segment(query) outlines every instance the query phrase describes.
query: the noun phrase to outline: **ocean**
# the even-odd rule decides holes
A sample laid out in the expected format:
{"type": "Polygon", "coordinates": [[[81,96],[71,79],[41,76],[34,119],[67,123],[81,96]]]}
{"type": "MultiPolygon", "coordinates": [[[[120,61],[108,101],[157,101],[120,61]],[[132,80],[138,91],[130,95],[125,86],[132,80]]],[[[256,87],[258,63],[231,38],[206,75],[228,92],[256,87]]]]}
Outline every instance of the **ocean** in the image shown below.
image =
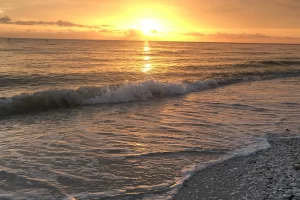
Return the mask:
{"type": "Polygon", "coordinates": [[[192,174],[204,168],[235,156],[246,155],[269,147],[266,137],[288,137],[300,134],[300,45],[169,42],[57,40],[25,39],[0,39],[0,200],[25,200],[37,199],[42,200],[131,199],[155,200],[172,198],[192,174]]]}

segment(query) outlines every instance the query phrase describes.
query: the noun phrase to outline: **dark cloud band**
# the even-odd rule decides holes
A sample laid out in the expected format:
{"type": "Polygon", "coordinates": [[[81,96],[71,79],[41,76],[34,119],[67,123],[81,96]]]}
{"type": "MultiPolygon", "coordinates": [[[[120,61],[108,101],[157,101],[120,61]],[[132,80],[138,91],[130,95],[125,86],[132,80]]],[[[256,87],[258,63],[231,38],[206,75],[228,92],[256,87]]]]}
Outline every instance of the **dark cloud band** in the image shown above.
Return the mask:
{"type": "Polygon", "coordinates": [[[93,26],[77,24],[72,22],[60,20],[56,21],[57,22],[51,21],[13,21],[10,17],[6,16],[2,17],[0,17],[0,24],[9,24],[22,25],[31,26],[36,25],[47,26],[51,26],[68,27],[74,27],[87,28],[100,29],[103,27],[108,27],[112,25],[94,26],[93,26]]]}

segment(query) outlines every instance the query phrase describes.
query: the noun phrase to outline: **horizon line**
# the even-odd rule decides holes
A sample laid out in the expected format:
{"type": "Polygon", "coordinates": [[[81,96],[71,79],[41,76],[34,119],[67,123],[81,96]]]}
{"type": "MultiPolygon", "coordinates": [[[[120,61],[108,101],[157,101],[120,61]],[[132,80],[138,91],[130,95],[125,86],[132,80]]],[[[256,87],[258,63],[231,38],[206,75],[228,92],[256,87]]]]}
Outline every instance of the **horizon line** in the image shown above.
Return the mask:
{"type": "Polygon", "coordinates": [[[33,38],[11,37],[0,37],[0,39],[4,39],[6,40],[13,39],[17,39],[36,40],[68,40],[87,41],[119,41],[138,42],[169,42],[188,43],[210,43],[229,44],[255,44],[274,45],[300,45],[300,43],[279,43],[273,42],[275,43],[265,42],[267,43],[261,42],[223,42],[205,41],[175,41],[169,40],[171,41],[165,40],[150,40],[126,39],[90,39],[72,38],[33,38]]]}

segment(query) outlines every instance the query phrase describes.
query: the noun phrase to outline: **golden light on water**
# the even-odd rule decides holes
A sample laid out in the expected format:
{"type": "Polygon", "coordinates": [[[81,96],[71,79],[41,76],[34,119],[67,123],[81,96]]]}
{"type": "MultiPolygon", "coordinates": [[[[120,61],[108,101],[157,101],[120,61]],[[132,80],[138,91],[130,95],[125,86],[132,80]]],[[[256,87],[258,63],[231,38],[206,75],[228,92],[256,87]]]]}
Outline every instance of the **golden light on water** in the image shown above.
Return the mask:
{"type": "Polygon", "coordinates": [[[142,72],[147,73],[152,69],[152,65],[149,63],[144,64],[144,67],[142,68],[142,72]]]}
{"type": "Polygon", "coordinates": [[[143,57],[144,63],[144,64],[142,68],[141,69],[142,72],[145,73],[149,73],[152,69],[152,64],[150,63],[151,57],[150,55],[149,57],[150,51],[150,50],[148,42],[147,41],[144,43],[144,47],[143,50],[144,48],[143,54],[145,54],[144,59],[143,57]]]}
{"type": "Polygon", "coordinates": [[[143,53],[146,54],[150,53],[150,51],[149,53],[150,49],[147,41],[146,43],[145,41],[144,45],[144,49],[143,53]]]}

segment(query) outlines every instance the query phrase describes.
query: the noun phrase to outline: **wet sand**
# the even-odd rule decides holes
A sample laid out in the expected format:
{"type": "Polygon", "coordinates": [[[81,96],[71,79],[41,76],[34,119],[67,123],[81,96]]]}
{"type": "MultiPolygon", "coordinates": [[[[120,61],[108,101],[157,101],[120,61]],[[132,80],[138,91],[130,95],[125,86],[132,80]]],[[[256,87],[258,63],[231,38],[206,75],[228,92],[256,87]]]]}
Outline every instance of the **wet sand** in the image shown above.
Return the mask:
{"type": "Polygon", "coordinates": [[[241,200],[245,199],[254,200],[265,199],[272,200],[287,199],[300,200],[300,138],[279,138],[275,139],[269,138],[268,140],[271,146],[269,149],[257,152],[249,156],[243,157],[236,157],[221,163],[209,167],[197,173],[184,183],[179,193],[175,195],[174,200],[241,200]]]}

